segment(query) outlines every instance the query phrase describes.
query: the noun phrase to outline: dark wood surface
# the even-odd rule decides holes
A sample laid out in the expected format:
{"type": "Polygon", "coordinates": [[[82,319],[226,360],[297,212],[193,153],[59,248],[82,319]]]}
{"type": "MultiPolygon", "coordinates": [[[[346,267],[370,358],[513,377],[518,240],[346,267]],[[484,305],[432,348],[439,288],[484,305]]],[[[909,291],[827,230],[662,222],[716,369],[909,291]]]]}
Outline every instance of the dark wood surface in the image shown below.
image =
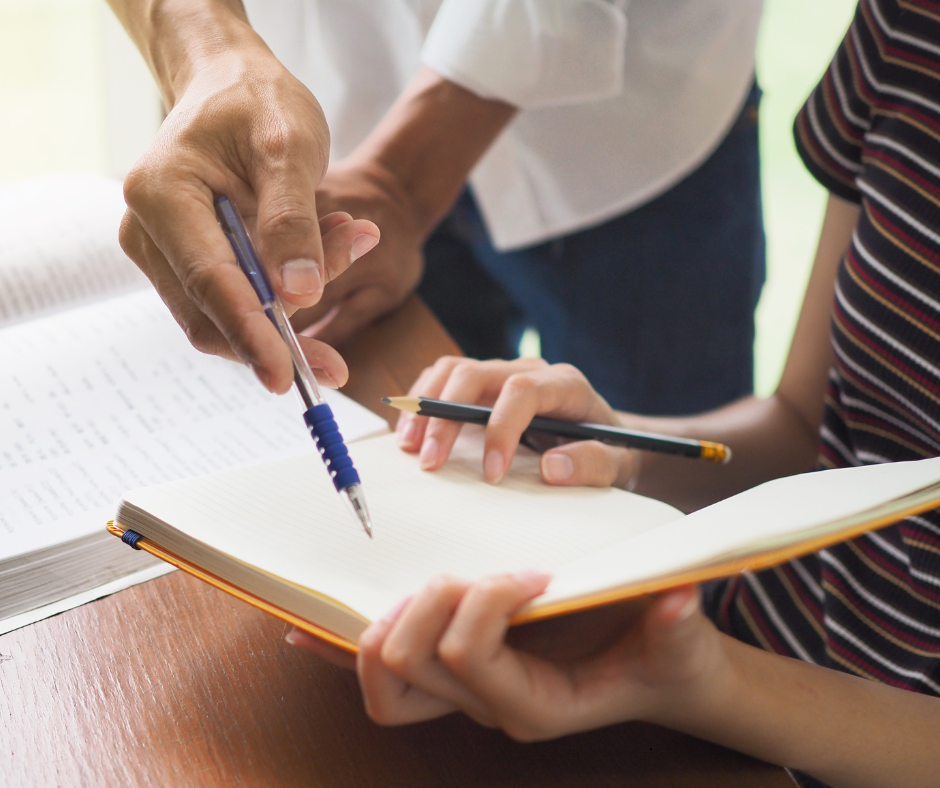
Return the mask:
{"type": "MultiPolygon", "coordinates": [[[[355,677],[285,643],[287,625],[179,571],[0,637],[0,786],[171,786],[181,788],[216,786],[315,786],[319,788],[369,788],[381,786],[565,786],[793,788],[785,772],[727,750],[650,725],[627,724],[551,742],[523,746],[458,716],[404,728],[380,728],[365,718],[355,677]]],[[[376,325],[344,352],[351,365],[350,395],[379,412],[378,397],[404,393],[421,369],[441,354],[459,351],[420,302],[413,298],[400,311],[376,325]]]]}

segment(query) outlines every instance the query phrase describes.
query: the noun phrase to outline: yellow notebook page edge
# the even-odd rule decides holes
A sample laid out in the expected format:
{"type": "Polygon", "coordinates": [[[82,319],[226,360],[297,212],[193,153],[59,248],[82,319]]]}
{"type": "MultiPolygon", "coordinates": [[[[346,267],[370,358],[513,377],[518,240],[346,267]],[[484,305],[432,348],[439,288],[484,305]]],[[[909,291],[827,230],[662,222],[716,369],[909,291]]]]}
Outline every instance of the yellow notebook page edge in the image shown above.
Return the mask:
{"type": "Polygon", "coordinates": [[[694,584],[751,571],[766,569],[886,526],[937,507],[940,502],[940,493],[933,491],[931,495],[922,497],[915,494],[910,506],[849,528],[795,544],[704,566],[597,593],[539,606],[537,598],[512,619],[512,624],[526,623],[666,590],[683,585],[694,584]]]}

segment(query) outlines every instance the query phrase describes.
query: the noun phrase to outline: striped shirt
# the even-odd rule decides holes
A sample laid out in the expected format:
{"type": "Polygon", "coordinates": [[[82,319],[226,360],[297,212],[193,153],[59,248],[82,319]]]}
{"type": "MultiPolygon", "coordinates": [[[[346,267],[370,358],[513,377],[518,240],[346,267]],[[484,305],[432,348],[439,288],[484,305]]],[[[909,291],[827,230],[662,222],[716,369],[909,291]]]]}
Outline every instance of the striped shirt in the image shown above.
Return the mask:
{"type": "MultiPolygon", "coordinates": [[[[860,219],[838,271],[830,332],[836,359],[830,373],[820,442],[819,467],[832,468],[940,456],[940,3],[926,0],[861,0],[854,20],[831,65],[794,123],[797,147],[809,171],[833,194],[861,205],[860,219]]],[[[723,581],[708,591],[706,604],[721,629],[764,649],[917,692],[940,695],[940,515],[935,510],[769,570],[723,581]]],[[[815,782],[799,776],[806,786],[815,782]]]]}

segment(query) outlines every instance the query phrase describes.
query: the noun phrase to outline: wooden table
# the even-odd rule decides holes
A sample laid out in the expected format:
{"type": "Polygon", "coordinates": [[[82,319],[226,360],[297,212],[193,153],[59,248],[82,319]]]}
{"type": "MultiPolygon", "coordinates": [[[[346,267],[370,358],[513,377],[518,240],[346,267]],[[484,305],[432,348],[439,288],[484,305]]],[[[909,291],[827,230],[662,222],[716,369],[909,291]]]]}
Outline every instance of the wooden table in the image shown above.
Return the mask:
{"type": "MultiPolygon", "coordinates": [[[[649,725],[627,724],[547,743],[521,745],[456,715],[435,722],[394,729],[377,727],[365,717],[355,677],[283,642],[287,625],[179,571],[0,637],[0,786],[173,786],[316,786],[320,788],[371,788],[381,786],[664,786],[793,788],[784,771],[704,742],[649,725]]],[[[400,310],[371,329],[344,351],[352,371],[347,393],[378,412],[380,395],[404,393],[423,367],[441,354],[459,352],[424,306],[414,298],[400,310]]]]}

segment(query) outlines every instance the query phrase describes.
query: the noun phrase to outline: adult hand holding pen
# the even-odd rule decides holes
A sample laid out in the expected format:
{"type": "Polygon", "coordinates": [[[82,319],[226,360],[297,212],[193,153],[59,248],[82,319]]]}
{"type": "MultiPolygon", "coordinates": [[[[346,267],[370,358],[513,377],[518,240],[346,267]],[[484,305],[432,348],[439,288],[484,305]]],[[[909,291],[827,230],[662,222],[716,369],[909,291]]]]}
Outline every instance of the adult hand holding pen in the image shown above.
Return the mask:
{"type": "MultiPolygon", "coordinates": [[[[140,48],[157,79],[170,112],[154,144],[129,175],[124,188],[128,206],[121,230],[121,245],[152,282],[195,346],[205,352],[243,359],[271,391],[286,392],[292,381],[292,368],[285,346],[263,312],[215,219],[213,195],[228,194],[239,207],[252,233],[272,285],[289,311],[315,304],[325,284],[378,242],[379,230],[373,223],[336,212],[318,219],[314,192],[328,165],[329,132],[317,101],[303,85],[285,70],[247,23],[241,4],[225,0],[159,1],[150,15],[125,0],[111,0],[111,5],[140,48]]],[[[342,384],[347,374],[341,357],[324,344],[305,339],[305,350],[313,366],[325,372],[326,383],[342,384]]]]}

